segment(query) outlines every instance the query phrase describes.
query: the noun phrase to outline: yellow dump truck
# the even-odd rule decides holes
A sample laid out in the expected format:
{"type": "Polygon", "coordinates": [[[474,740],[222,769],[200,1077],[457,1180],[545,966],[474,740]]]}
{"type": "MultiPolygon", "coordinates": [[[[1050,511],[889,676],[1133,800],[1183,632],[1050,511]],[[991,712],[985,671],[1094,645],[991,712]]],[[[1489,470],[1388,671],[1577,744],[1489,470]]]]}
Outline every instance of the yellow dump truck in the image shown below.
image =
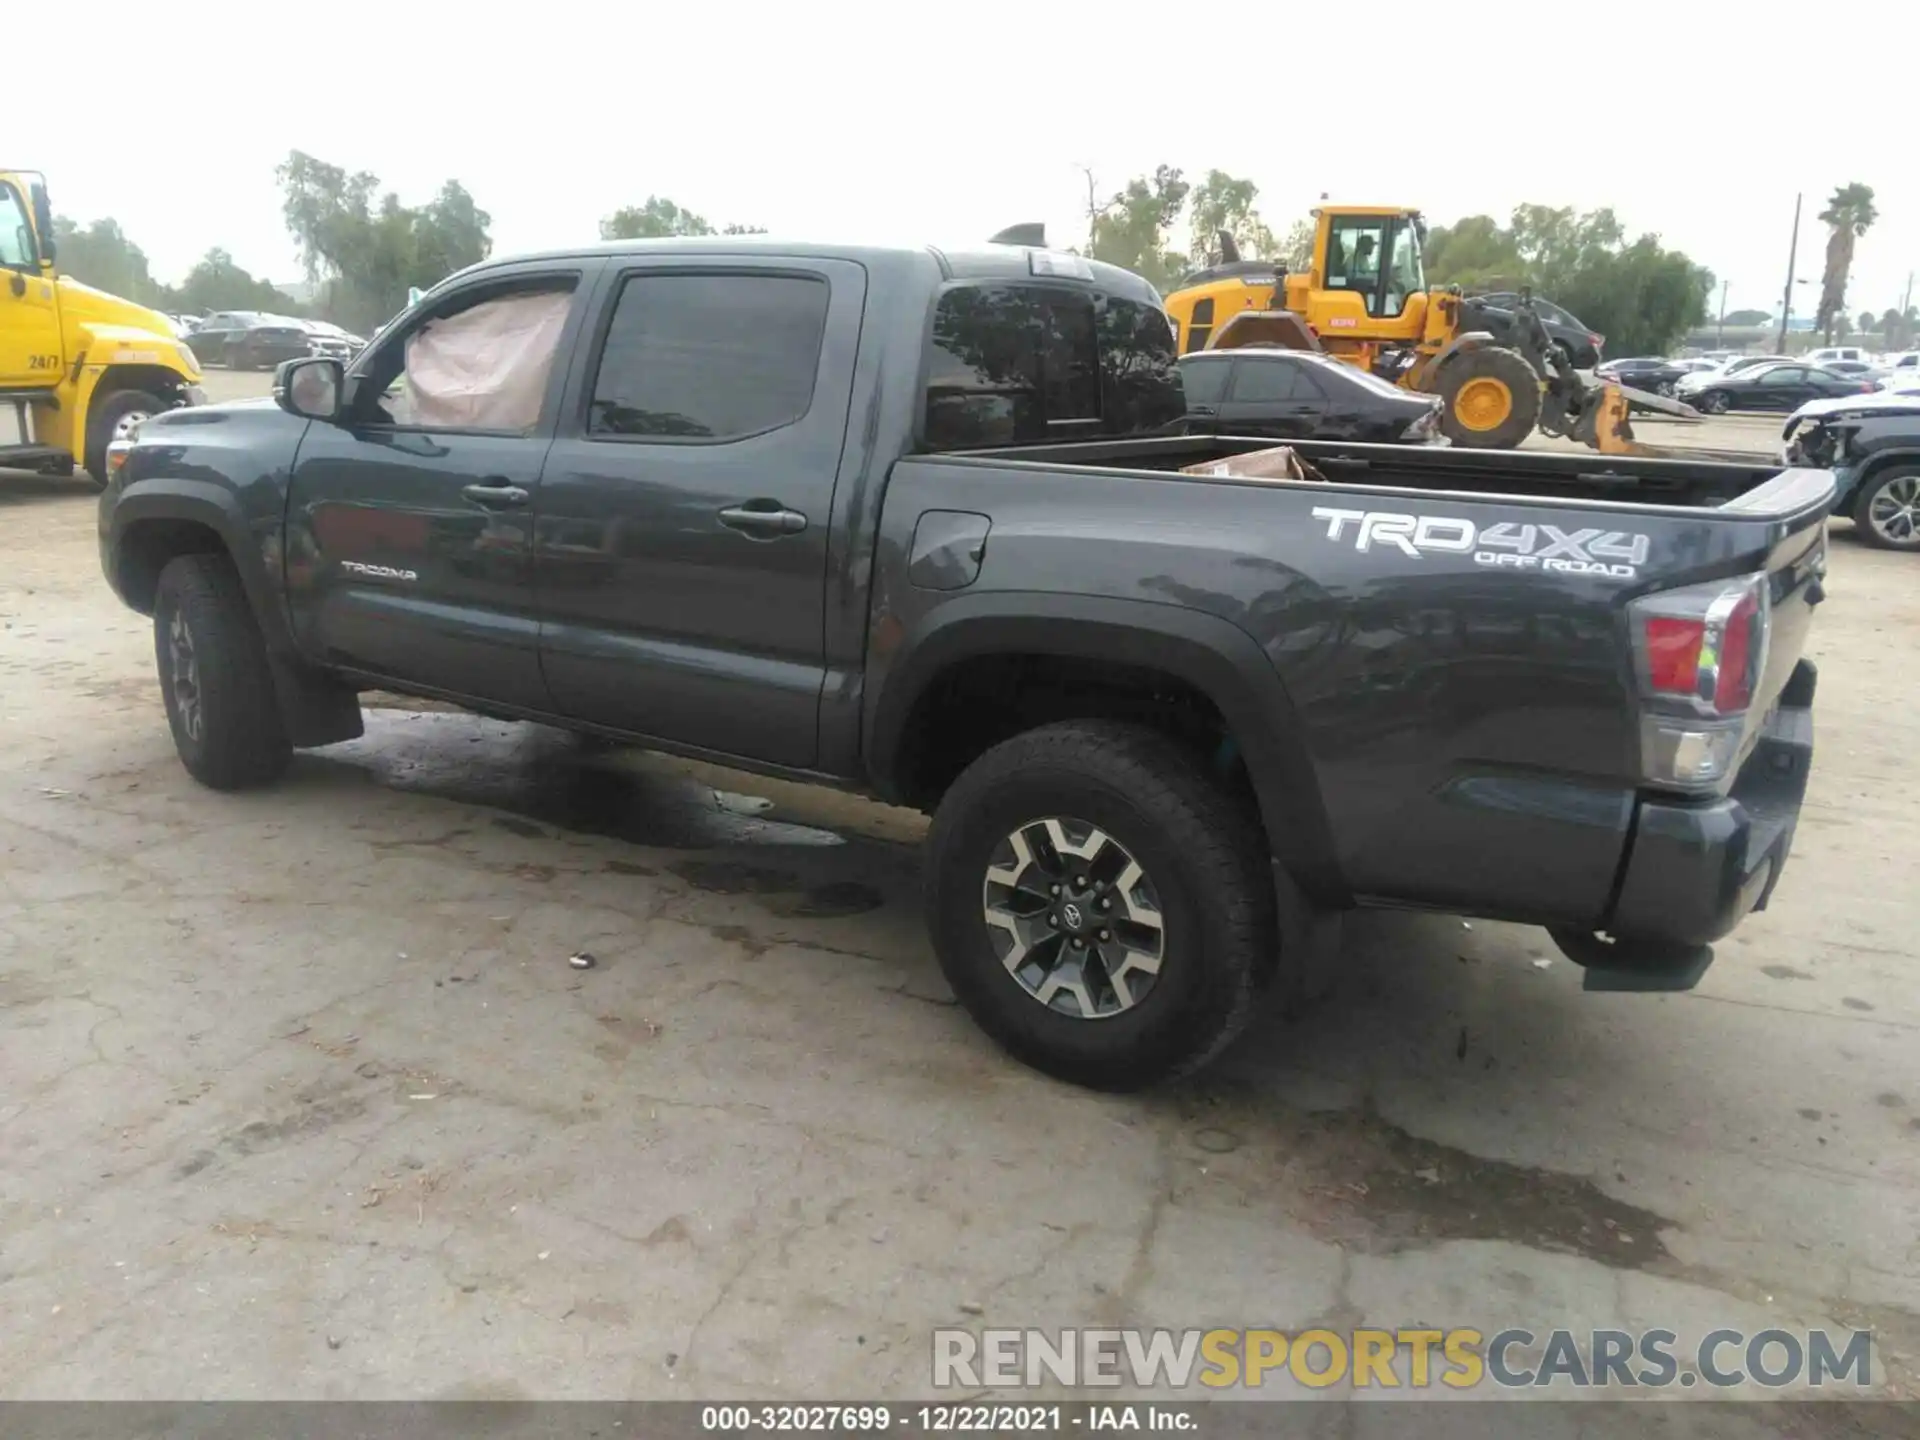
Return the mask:
{"type": "Polygon", "coordinates": [[[50,204],[44,180],[37,172],[0,170],[0,468],[21,468],[66,475],[78,462],[99,485],[106,484],[106,448],[151,414],[204,401],[199,363],[162,314],[87,286],[59,273],[50,204]]]}

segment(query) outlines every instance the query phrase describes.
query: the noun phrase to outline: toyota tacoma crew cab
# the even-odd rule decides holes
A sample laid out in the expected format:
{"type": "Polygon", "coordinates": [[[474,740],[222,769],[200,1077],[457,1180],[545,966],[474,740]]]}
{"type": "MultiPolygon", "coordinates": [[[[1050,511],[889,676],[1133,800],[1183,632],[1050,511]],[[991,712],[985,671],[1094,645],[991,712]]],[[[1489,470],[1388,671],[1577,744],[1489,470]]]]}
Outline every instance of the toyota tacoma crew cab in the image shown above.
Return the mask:
{"type": "Polygon", "coordinates": [[[1013,1055],[1070,1081],[1124,1089],[1195,1068],[1227,1044],[1264,995],[1299,996],[1332,973],[1338,917],[1358,906],[1409,907],[1545,926],[1594,988],[1661,990],[1693,985],[1718,939],[1769,899],[1786,861],[1811,761],[1815,670],[1801,655],[1822,586],[1831,473],[1814,468],[1300,441],[1288,467],[1255,464],[1266,440],[1189,433],[1171,326],[1154,290],[1135,274],[1040,247],[857,248],[718,237],[602,245],[482,264],[441,282],[352,360],[294,359],[277,371],[274,398],[157,414],[113,450],[98,522],[104,575],[126,605],[151,617],[167,719],[184,766],[217,790],[268,784],[296,750],[359,736],[363,690],[398,691],[770,774],[848,788],[929,812],[925,913],[945,976],[972,1016],[1013,1055]]]}

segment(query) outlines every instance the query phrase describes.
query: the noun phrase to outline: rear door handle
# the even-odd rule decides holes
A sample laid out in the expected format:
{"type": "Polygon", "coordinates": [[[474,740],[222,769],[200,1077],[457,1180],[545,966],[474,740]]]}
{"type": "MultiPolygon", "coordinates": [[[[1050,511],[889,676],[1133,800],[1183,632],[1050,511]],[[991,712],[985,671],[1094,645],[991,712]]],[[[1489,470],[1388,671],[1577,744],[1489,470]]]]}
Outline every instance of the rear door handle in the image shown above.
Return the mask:
{"type": "Polygon", "coordinates": [[[524,488],[513,484],[502,477],[491,477],[485,481],[464,486],[461,493],[466,498],[488,508],[511,508],[525,505],[530,498],[530,492],[524,488]]]}
{"type": "Polygon", "coordinates": [[[756,538],[771,538],[804,532],[809,522],[804,514],[787,508],[776,500],[757,499],[741,505],[728,507],[719,511],[720,522],[727,527],[756,538]]]}

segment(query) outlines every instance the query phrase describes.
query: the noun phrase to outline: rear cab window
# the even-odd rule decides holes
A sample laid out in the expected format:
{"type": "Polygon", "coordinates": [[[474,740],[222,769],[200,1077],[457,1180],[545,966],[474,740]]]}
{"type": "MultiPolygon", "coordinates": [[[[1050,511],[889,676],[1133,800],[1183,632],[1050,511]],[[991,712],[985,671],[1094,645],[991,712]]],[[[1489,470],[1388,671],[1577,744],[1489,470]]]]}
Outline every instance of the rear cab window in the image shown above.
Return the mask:
{"type": "Polygon", "coordinates": [[[963,280],[946,286],[937,300],[927,346],[923,439],[926,449],[951,450],[1146,433],[1179,422],[1187,412],[1171,326],[1163,310],[1144,301],[1088,286],[963,280]]]}

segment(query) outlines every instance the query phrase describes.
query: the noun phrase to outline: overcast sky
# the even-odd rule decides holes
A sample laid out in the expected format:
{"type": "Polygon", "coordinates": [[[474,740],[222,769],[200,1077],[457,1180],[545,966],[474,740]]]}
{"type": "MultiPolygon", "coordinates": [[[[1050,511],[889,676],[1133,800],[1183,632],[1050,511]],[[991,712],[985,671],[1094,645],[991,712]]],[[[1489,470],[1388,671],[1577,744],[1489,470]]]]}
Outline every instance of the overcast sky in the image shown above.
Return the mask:
{"type": "Polygon", "coordinates": [[[529,9],[401,0],[292,4],[203,0],[167,16],[114,0],[134,29],[89,11],[116,43],[9,74],[8,113],[47,122],[14,125],[2,162],[45,170],[57,210],[80,220],[114,216],[170,282],[215,244],[275,282],[301,278],[280,214],[272,168],[292,148],[375,174],[411,204],[457,177],[492,216],[496,255],[590,239],[602,214],[660,193],[718,222],[749,221],[795,237],[966,242],[1016,221],[1041,219],[1061,244],[1084,237],[1084,165],[1106,193],[1159,163],[1253,177],[1276,230],[1317,200],[1417,205],[1437,224],[1530,202],[1615,209],[1632,231],[1653,230],[1731,283],[1728,307],[1778,309],[1797,190],[1807,195],[1796,313],[1813,309],[1825,231],[1813,218],[1834,186],[1857,179],[1874,187],[1881,219],[1858,246],[1848,310],[1889,308],[1920,264],[1920,132],[1911,92],[1870,77],[1910,75],[1920,46],[1920,2],[1879,0],[1774,9],[1704,0],[1653,7],[1532,3],[1181,6],[1034,0],[1021,4],[594,4],[549,0],[529,9]]]}

